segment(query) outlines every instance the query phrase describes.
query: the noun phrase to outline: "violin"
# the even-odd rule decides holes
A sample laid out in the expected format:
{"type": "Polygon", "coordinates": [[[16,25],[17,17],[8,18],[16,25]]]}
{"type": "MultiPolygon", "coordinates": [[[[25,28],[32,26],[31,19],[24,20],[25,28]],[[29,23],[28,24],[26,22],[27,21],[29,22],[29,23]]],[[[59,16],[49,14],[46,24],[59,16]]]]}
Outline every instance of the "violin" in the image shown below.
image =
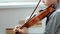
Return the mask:
{"type": "MultiPolygon", "coordinates": [[[[23,29],[24,27],[28,28],[32,26],[36,23],[44,18],[49,14],[55,10],[52,5],[42,11],[40,12],[42,13],[38,13],[35,17],[31,18],[30,19],[30,20],[25,23],[20,29],[23,29]]],[[[18,31],[14,34],[18,34],[19,32],[18,31]]]]}
{"type": "MultiPolygon", "coordinates": [[[[37,23],[37,22],[41,20],[47,16],[51,13],[53,13],[55,10],[54,5],[52,3],[50,6],[43,10],[37,11],[39,12],[36,16],[32,17],[31,17],[37,8],[41,0],[39,0],[39,1],[33,12],[27,22],[23,25],[22,26],[20,29],[23,29],[24,27],[28,28],[32,26],[37,23]]],[[[16,31],[18,32],[15,32],[15,34],[19,34],[21,32],[16,31]]]]}

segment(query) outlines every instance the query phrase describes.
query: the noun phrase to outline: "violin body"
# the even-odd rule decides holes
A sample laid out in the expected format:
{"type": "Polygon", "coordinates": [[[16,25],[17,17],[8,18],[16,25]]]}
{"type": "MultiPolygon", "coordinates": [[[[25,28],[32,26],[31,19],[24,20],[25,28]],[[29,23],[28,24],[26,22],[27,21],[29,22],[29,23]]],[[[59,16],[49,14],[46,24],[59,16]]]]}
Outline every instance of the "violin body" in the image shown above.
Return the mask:
{"type": "Polygon", "coordinates": [[[34,17],[26,23],[25,22],[25,27],[29,28],[30,27],[32,26],[39,21],[46,17],[47,15],[55,10],[52,5],[51,7],[49,7],[41,12],[42,13],[39,13],[34,17]]]}
{"type": "MultiPolygon", "coordinates": [[[[54,6],[49,6],[49,7],[42,11],[40,12],[42,13],[38,13],[35,17],[32,18],[23,25],[20,29],[24,28],[25,27],[29,28],[30,27],[32,26],[39,21],[46,17],[47,15],[55,10],[53,7],[54,6]]],[[[15,33],[18,34],[18,32],[15,33]]]]}

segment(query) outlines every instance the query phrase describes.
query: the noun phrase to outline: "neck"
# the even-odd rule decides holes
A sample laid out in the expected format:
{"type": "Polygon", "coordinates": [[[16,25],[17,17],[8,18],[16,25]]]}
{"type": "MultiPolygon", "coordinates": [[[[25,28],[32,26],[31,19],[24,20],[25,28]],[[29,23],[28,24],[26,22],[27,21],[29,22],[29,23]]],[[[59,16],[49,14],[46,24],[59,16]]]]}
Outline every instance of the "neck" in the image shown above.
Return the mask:
{"type": "Polygon", "coordinates": [[[58,4],[59,4],[59,0],[58,1],[56,0],[52,0],[47,6],[47,7],[53,4],[54,6],[58,4]]]}
{"type": "Polygon", "coordinates": [[[53,3],[47,6],[48,8],[50,5],[54,5],[55,6],[59,4],[60,3],[53,3]]]}

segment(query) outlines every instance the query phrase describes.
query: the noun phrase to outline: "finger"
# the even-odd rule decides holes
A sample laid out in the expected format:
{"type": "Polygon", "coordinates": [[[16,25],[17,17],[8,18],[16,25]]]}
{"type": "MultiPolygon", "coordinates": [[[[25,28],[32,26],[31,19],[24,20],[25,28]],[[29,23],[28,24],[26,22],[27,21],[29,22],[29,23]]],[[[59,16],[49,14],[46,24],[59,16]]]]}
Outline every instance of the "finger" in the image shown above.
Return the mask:
{"type": "Polygon", "coordinates": [[[16,26],[16,28],[20,28],[22,26],[20,24],[16,26]]]}
{"type": "Polygon", "coordinates": [[[21,28],[20,30],[18,27],[17,31],[22,32],[23,32],[21,28]]]}
{"type": "Polygon", "coordinates": [[[15,27],[13,30],[15,32],[19,30],[21,26],[20,24],[16,26],[15,27]]]}
{"type": "Polygon", "coordinates": [[[15,32],[18,30],[14,29],[12,30],[15,32]]]}
{"type": "Polygon", "coordinates": [[[18,28],[16,27],[12,30],[15,32],[16,32],[18,28]]]}

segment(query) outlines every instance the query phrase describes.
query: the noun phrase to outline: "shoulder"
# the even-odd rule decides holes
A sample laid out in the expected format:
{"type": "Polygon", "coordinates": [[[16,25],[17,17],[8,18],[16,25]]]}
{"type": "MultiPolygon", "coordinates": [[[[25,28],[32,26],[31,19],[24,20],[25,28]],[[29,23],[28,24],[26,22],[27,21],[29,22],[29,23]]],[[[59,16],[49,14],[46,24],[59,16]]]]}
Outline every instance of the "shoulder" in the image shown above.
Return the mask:
{"type": "Polygon", "coordinates": [[[60,9],[56,9],[53,13],[53,15],[57,15],[55,14],[60,13],[60,9]]]}
{"type": "Polygon", "coordinates": [[[52,14],[51,14],[49,18],[53,18],[55,16],[59,13],[60,13],[60,9],[55,10],[52,14]]]}
{"type": "Polygon", "coordinates": [[[60,14],[60,9],[58,9],[52,14],[57,15],[59,12],[60,14]]]}

